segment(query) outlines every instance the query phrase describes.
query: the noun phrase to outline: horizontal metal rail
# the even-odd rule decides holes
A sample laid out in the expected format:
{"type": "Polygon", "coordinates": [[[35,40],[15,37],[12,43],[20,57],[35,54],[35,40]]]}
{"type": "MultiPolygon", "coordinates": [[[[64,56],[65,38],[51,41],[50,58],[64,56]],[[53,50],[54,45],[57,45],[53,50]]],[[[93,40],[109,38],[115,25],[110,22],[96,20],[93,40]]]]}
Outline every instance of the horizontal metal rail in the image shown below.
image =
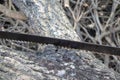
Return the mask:
{"type": "Polygon", "coordinates": [[[120,56],[120,48],[107,46],[102,45],[92,44],[84,42],[73,41],[69,40],[54,38],[40,36],[34,35],[25,34],[17,33],[10,32],[0,31],[0,38],[3,39],[7,39],[20,41],[24,41],[31,42],[40,43],[45,44],[43,43],[48,44],[52,44],[56,46],[61,46],[71,48],[84,50],[97,52],[102,53],[113,55],[117,55],[120,56]]]}

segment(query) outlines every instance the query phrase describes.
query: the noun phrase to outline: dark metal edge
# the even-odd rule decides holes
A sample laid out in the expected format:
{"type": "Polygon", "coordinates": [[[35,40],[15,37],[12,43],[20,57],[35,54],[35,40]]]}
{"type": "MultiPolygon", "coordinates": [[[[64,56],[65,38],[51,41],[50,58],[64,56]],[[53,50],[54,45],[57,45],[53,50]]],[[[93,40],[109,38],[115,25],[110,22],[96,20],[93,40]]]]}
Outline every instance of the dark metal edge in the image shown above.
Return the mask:
{"type": "Polygon", "coordinates": [[[24,34],[18,33],[8,32],[0,31],[0,38],[5,39],[15,40],[22,41],[32,42],[39,43],[52,44],[57,46],[61,46],[71,48],[84,50],[97,52],[102,53],[104,53],[112,55],[116,55],[120,56],[120,48],[107,46],[100,45],[87,43],[83,42],[72,41],[63,39],[53,38],[40,36],[34,35],[24,34]]]}

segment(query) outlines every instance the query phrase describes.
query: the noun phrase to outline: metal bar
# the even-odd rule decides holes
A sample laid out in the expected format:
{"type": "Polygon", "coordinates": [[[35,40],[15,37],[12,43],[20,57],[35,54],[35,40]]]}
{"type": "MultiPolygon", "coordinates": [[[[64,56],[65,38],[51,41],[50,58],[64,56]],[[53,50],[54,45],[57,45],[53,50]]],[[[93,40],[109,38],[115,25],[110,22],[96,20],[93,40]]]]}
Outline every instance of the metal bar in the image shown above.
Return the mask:
{"type": "Polygon", "coordinates": [[[52,44],[57,46],[61,46],[71,48],[84,50],[97,52],[102,53],[114,55],[116,55],[120,56],[120,48],[107,46],[100,45],[87,43],[83,42],[72,41],[63,39],[53,38],[40,36],[34,35],[24,34],[18,33],[8,32],[0,31],[0,38],[5,39],[15,40],[22,41],[32,42],[39,43],[52,44]]]}

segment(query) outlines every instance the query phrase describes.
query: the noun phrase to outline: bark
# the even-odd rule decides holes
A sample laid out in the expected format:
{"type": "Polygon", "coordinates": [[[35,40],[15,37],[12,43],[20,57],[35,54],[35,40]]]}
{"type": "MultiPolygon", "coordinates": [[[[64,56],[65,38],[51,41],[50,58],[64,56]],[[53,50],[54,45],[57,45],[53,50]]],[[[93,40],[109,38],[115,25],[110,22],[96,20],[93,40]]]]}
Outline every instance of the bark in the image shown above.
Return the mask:
{"type": "Polygon", "coordinates": [[[71,24],[69,22],[66,17],[62,8],[58,2],[59,1],[53,0],[44,0],[46,1],[39,0],[33,1],[35,0],[13,0],[13,1],[17,6],[17,7],[21,9],[21,11],[25,13],[28,18],[28,21],[31,28],[32,26],[32,28],[36,34],[44,36],[48,36],[52,37],[61,38],[75,40],[80,40],[78,36],[79,35],[76,35],[75,31],[73,31],[71,24]]]}
{"type": "MultiPolygon", "coordinates": [[[[34,53],[29,53],[11,50],[4,47],[5,46],[0,46],[0,80],[116,80],[114,73],[109,69],[103,65],[100,61],[96,59],[92,53],[93,52],[87,52],[79,50],[68,49],[56,47],[53,45],[46,45],[41,51],[34,53]]],[[[44,36],[54,37],[80,41],[79,37],[78,36],[73,29],[66,16],[59,2],[59,0],[12,0],[13,2],[28,18],[29,27],[33,30],[34,34],[44,36]]]]}

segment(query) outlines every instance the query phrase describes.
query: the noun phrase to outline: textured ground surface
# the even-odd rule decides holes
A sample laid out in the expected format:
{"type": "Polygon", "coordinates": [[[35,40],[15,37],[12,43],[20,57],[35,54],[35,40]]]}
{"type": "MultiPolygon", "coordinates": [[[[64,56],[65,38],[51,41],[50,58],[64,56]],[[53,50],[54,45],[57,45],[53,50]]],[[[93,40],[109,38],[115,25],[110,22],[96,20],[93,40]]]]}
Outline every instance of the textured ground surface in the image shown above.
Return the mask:
{"type": "Polygon", "coordinates": [[[113,72],[112,72],[108,69],[98,60],[89,52],[89,54],[83,51],[70,50],[62,48],[56,48],[55,46],[49,45],[45,47],[44,47],[43,51],[42,51],[35,53],[29,53],[19,52],[14,51],[10,52],[10,50],[5,49],[1,47],[0,48],[0,80],[62,80],[60,79],[65,80],[115,80],[114,76],[115,77],[113,72]]]}

